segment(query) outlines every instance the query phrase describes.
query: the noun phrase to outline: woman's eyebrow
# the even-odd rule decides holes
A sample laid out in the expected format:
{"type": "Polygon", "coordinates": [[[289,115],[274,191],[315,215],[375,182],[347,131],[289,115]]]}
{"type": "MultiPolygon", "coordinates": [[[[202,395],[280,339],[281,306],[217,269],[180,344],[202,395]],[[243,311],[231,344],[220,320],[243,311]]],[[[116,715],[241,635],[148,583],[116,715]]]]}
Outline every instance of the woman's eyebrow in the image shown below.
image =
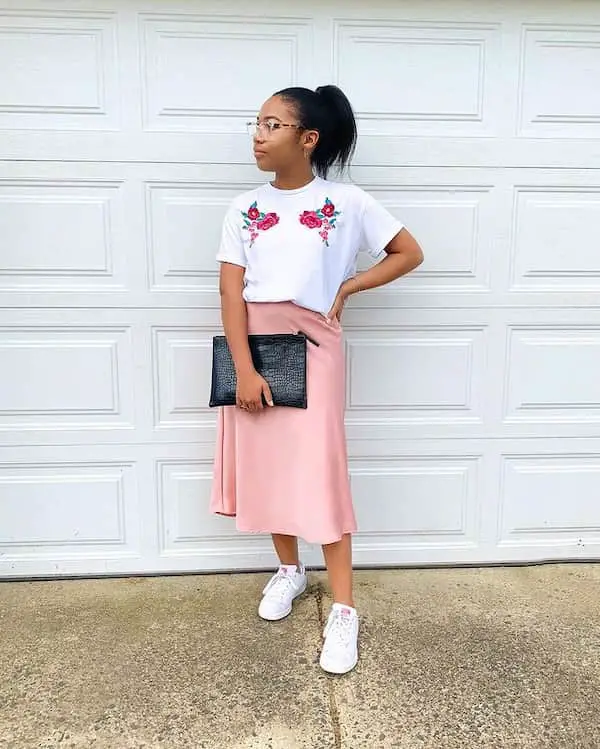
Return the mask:
{"type": "MultiPolygon", "coordinates": [[[[263,115],[262,120],[273,120],[282,121],[280,120],[282,119],[275,115],[265,114],[267,115],[263,115]]],[[[257,115],[257,121],[261,119],[259,115],[257,115]]]]}

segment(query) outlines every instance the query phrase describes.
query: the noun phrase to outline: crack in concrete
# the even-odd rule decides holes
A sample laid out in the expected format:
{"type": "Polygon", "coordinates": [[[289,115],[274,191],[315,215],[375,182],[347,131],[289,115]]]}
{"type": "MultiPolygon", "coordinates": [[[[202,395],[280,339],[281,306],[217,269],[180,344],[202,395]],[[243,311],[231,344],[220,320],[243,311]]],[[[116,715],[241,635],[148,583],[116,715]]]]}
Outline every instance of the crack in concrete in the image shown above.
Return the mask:
{"type": "MultiPolygon", "coordinates": [[[[326,680],[328,693],[329,713],[334,735],[334,749],[342,749],[342,742],[340,717],[335,694],[335,684],[334,677],[326,676],[326,680]]],[[[322,633],[325,626],[325,619],[323,609],[323,596],[324,590],[321,582],[315,585],[314,591],[317,607],[320,635],[322,638],[322,633]]]]}

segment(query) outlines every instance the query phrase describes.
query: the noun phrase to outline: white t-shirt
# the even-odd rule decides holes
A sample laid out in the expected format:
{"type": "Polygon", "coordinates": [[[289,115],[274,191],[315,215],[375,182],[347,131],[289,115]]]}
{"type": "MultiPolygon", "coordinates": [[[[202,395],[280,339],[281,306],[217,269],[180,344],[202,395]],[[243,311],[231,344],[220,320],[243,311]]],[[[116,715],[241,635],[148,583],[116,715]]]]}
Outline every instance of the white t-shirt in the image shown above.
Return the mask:
{"type": "Polygon", "coordinates": [[[244,300],[251,302],[268,302],[291,301],[300,306],[326,315],[331,308],[341,284],[356,273],[357,254],[364,250],[377,259],[393,237],[403,228],[403,224],[393,216],[370,195],[356,185],[329,181],[317,177],[307,185],[295,190],[281,190],[267,183],[234,199],[225,217],[217,260],[245,267],[244,300]]]}

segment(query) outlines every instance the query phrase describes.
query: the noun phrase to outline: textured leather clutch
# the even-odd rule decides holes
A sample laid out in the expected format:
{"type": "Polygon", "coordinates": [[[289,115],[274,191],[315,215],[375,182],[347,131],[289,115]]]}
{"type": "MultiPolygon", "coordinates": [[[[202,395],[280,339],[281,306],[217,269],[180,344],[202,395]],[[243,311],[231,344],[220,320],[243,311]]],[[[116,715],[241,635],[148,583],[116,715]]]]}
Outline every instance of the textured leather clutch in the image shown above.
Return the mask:
{"type": "MultiPolygon", "coordinates": [[[[274,405],[307,409],[306,376],[307,352],[307,338],[303,333],[289,334],[249,335],[249,345],[255,369],[265,378],[271,389],[274,405]]],[[[231,353],[225,336],[214,336],[213,342],[212,380],[209,407],[236,405],[236,390],[237,378],[231,353]]]]}

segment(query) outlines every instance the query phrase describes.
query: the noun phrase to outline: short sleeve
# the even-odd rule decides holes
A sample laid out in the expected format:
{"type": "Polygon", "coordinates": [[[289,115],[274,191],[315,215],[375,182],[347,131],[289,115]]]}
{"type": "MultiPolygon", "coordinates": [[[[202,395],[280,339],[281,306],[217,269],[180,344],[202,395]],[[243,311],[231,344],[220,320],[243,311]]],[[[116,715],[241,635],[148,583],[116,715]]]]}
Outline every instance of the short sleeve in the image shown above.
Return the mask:
{"type": "Polygon", "coordinates": [[[218,262],[224,262],[234,264],[246,268],[247,262],[241,229],[240,212],[233,204],[227,212],[223,221],[220,244],[216,258],[218,262]]]}
{"type": "Polygon", "coordinates": [[[360,250],[366,252],[374,258],[379,258],[385,248],[394,237],[404,228],[404,224],[396,218],[374,198],[370,194],[363,192],[364,201],[362,214],[360,250]]]}

